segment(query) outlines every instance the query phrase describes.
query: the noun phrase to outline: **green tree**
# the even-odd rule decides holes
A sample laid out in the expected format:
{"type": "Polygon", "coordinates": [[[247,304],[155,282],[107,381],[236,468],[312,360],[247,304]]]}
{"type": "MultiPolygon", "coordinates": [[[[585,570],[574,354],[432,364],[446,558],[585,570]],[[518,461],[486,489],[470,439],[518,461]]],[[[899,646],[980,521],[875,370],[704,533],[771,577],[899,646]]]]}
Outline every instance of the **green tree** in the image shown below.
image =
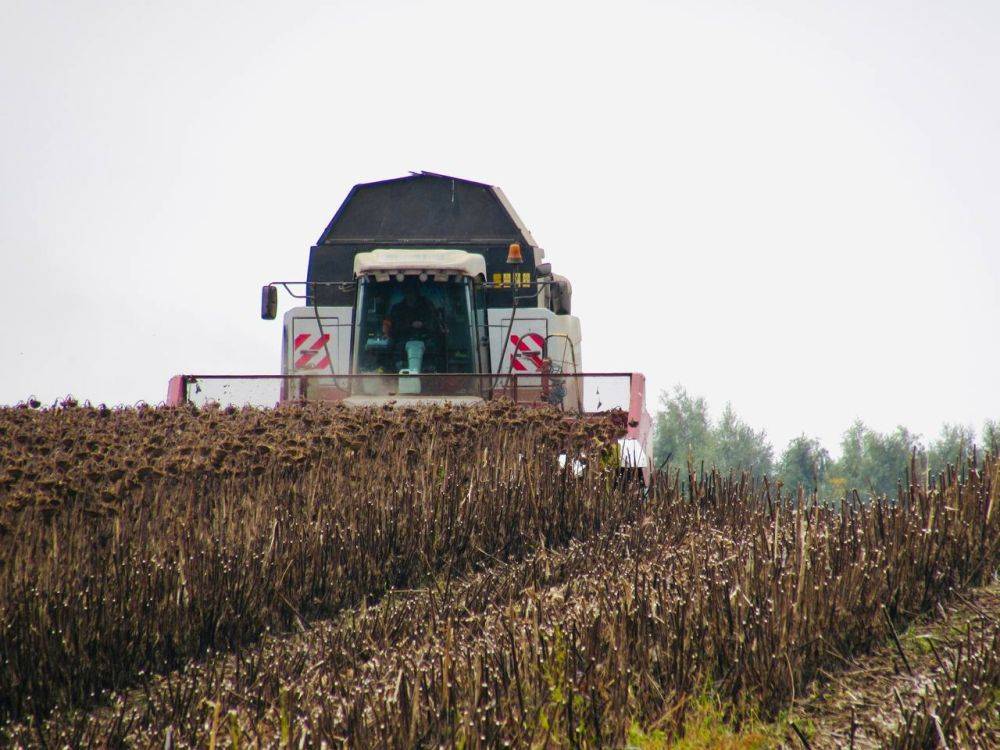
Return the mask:
{"type": "Polygon", "coordinates": [[[841,457],[831,469],[831,488],[835,494],[841,495],[853,489],[862,490],[865,486],[865,477],[867,472],[865,450],[865,437],[869,430],[860,419],[856,419],[843,435],[841,441],[841,457]]]}
{"type": "Polygon", "coordinates": [[[991,452],[993,456],[1000,455],[1000,420],[986,420],[984,424],[982,435],[982,448],[991,452]]]}
{"type": "Polygon", "coordinates": [[[773,448],[767,440],[765,430],[755,431],[737,416],[731,404],[727,403],[720,419],[713,429],[714,457],[715,465],[722,471],[749,471],[757,476],[771,475],[773,469],[773,448]]]}
{"type": "Polygon", "coordinates": [[[818,439],[809,438],[804,434],[791,441],[779,460],[778,469],[778,477],[788,491],[794,492],[800,484],[806,491],[823,490],[830,462],[829,452],[821,445],[818,439]]]}
{"type": "Polygon", "coordinates": [[[654,440],[653,451],[657,461],[661,462],[671,455],[671,462],[683,464],[687,460],[698,461],[705,460],[707,465],[712,462],[714,450],[711,420],[709,416],[707,404],[702,397],[692,398],[682,386],[676,385],[672,395],[665,392],[660,395],[660,409],[654,421],[654,440]]]}
{"type": "Polygon", "coordinates": [[[937,439],[931,443],[928,452],[928,463],[930,472],[933,477],[944,471],[948,464],[961,465],[971,453],[972,448],[975,443],[975,434],[972,426],[945,423],[942,428],[937,439]]]}
{"type": "Polygon", "coordinates": [[[852,490],[856,490],[863,494],[870,492],[879,495],[895,495],[898,482],[905,481],[911,458],[915,450],[922,466],[924,452],[918,436],[901,426],[891,433],[880,433],[865,426],[860,420],[856,420],[844,434],[841,441],[841,458],[830,468],[829,483],[831,494],[842,495],[852,490]]]}
{"type": "Polygon", "coordinates": [[[923,452],[918,437],[900,425],[894,432],[884,434],[869,430],[865,438],[866,470],[865,478],[869,489],[880,495],[894,495],[899,482],[905,481],[907,471],[913,451],[923,452]]]}
{"type": "Polygon", "coordinates": [[[693,397],[679,384],[669,393],[663,392],[660,397],[660,409],[654,420],[654,455],[660,463],[670,456],[674,465],[682,465],[689,461],[696,465],[704,463],[707,468],[713,466],[723,472],[748,470],[758,476],[769,474],[773,471],[773,450],[764,431],[756,431],[738,417],[732,405],[727,403],[718,422],[711,419],[704,397],[693,397]]]}

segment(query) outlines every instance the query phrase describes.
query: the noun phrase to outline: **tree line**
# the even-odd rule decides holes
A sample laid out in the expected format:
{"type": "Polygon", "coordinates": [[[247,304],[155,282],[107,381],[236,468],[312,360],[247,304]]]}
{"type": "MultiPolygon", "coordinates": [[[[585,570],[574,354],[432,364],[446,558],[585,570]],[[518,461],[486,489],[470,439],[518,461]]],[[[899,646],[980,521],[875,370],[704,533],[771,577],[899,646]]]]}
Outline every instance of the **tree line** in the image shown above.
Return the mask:
{"type": "Polygon", "coordinates": [[[838,497],[856,489],[860,494],[895,494],[898,482],[905,481],[913,459],[917,468],[917,481],[935,477],[949,465],[960,465],[976,446],[996,454],[1000,444],[1000,420],[988,420],[978,437],[971,426],[945,423],[937,437],[925,443],[921,436],[901,426],[890,432],[878,432],[857,419],[843,434],[840,445],[841,455],[836,461],[818,439],[803,434],[793,439],[778,457],[764,430],[756,430],[738,417],[731,404],[727,403],[719,419],[711,419],[705,398],[692,396],[680,385],[671,391],[661,393],[658,411],[654,419],[653,451],[655,463],[685,464],[690,461],[696,468],[713,466],[724,472],[746,470],[759,477],[767,476],[781,481],[785,487],[794,489],[800,485],[808,491],[816,490],[824,497],[838,497]]]}

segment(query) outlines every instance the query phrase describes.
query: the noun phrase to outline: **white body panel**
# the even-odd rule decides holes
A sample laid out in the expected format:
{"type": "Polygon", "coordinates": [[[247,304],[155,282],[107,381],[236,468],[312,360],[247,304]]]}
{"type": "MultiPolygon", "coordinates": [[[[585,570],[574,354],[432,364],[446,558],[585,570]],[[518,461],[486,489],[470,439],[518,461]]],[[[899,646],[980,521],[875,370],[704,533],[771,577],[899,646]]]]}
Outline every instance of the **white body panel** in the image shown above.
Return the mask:
{"type": "MultiPolygon", "coordinates": [[[[539,372],[542,357],[547,356],[556,372],[582,372],[582,339],[579,319],[570,315],[557,315],[548,309],[518,307],[511,326],[511,308],[494,308],[487,311],[490,356],[493,372],[500,374],[514,373],[528,375],[539,372]],[[504,352],[504,337],[509,341],[504,352]]],[[[353,307],[303,306],[288,310],[285,314],[281,372],[285,375],[349,374],[353,317],[353,307]]]]}
{"type": "Polygon", "coordinates": [[[318,375],[327,373],[348,374],[350,370],[351,327],[353,323],[353,307],[333,307],[321,306],[316,308],[310,307],[299,307],[288,310],[283,317],[284,329],[281,371],[283,375],[318,375]]]}
{"type": "Polygon", "coordinates": [[[621,457],[620,463],[622,467],[645,469],[650,468],[646,447],[640,440],[633,438],[623,438],[618,441],[621,457]]]}
{"type": "Polygon", "coordinates": [[[548,309],[518,307],[512,318],[512,308],[494,308],[488,310],[488,318],[491,362],[494,373],[532,374],[540,371],[541,356],[547,356],[555,371],[569,373],[582,372],[582,339],[579,319],[571,315],[557,315],[548,309]]]}
{"type": "MultiPolygon", "coordinates": [[[[543,359],[548,359],[553,373],[578,373],[582,371],[581,333],[579,319],[571,315],[558,315],[545,308],[518,307],[515,311],[510,308],[489,309],[488,316],[491,364],[494,373],[518,375],[517,383],[519,388],[541,388],[543,379],[531,377],[534,373],[542,373],[543,359]]],[[[576,411],[585,411],[587,382],[576,378],[563,379],[561,385],[565,392],[564,407],[576,411]]]]}

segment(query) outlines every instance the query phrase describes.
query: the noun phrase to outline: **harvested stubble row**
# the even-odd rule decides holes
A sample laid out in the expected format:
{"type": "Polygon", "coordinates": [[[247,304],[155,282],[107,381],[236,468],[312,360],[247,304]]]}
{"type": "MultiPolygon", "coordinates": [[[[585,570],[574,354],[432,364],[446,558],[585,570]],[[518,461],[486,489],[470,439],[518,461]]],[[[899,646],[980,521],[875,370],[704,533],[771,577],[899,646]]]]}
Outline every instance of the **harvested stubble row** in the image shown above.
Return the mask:
{"type": "Polygon", "coordinates": [[[436,576],[453,575],[496,560],[516,559],[541,545],[559,545],[637,516],[641,497],[615,487],[597,466],[579,477],[559,467],[559,453],[596,455],[620,426],[614,417],[587,423],[567,422],[559,411],[523,411],[497,404],[478,409],[350,410],[311,406],[265,411],[198,411],[183,409],[0,409],[0,427],[5,437],[0,496],[6,528],[0,558],[0,715],[12,718],[43,715],[53,707],[87,705],[103,690],[126,688],[144,673],[168,670],[201,653],[238,647],[269,631],[303,627],[309,618],[329,615],[391,589],[416,585],[436,576]]]}
{"type": "Polygon", "coordinates": [[[935,649],[938,666],[924,695],[917,706],[904,712],[900,723],[893,734],[882,741],[887,750],[919,750],[923,748],[956,747],[983,750],[1000,747],[1000,622],[984,626],[970,627],[961,641],[953,647],[935,649]]]}
{"type": "Polygon", "coordinates": [[[91,715],[60,714],[34,732],[51,744],[101,745],[127,741],[142,745],[202,746],[225,734],[227,745],[384,747],[592,747],[621,745],[632,722],[676,734],[684,724],[691,698],[710,685],[725,699],[735,721],[752,716],[773,717],[818,671],[883,641],[885,612],[898,624],[991,574],[1000,562],[1000,521],[992,466],[987,463],[961,480],[952,473],[931,491],[915,488],[893,500],[847,503],[836,509],[776,496],[748,481],[710,475],[660,483],[642,519],[563,550],[547,550],[417,592],[399,592],[373,607],[343,615],[298,636],[270,637],[243,653],[202,661],[115,699],[111,706],[91,715]]]}

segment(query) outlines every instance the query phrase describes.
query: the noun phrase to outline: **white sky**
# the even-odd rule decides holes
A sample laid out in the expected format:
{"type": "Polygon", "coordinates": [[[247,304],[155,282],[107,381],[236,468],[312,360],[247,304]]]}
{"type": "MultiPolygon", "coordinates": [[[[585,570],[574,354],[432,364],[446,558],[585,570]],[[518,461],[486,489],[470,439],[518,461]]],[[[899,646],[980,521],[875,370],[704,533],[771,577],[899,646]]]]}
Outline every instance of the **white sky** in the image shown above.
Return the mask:
{"type": "Polygon", "coordinates": [[[271,279],[304,278],[308,252],[352,184],[425,169],[501,185],[559,272],[571,278],[588,371],[636,369],[648,375],[652,408],[658,390],[681,382],[719,411],[728,399],[749,423],[767,429],[777,448],[803,430],[833,448],[855,416],[882,430],[902,423],[928,436],[945,420],[974,423],[1000,415],[1000,96],[1000,4],[993,2],[836,2],[399,3],[3,2],[0,41],[0,270],[5,320],[0,328],[0,403],[66,395],[113,403],[162,400],[171,373],[278,371],[281,323],[259,321],[259,285],[271,279]]]}

